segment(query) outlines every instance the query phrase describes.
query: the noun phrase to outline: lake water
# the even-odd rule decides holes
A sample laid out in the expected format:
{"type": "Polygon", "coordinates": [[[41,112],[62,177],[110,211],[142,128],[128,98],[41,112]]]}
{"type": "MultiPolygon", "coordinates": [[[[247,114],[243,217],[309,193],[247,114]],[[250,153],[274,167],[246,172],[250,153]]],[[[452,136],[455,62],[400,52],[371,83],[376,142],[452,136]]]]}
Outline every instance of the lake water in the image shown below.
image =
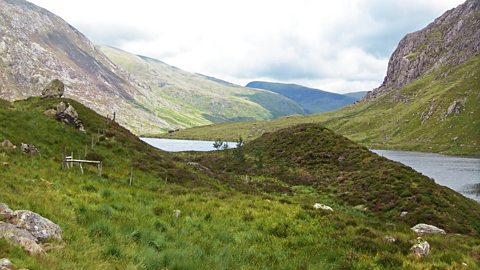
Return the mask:
{"type": "Polygon", "coordinates": [[[404,151],[378,150],[372,150],[372,151],[389,159],[400,162],[412,168],[421,173],[434,179],[437,184],[446,186],[463,194],[465,196],[480,201],[480,193],[474,191],[472,186],[480,184],[480,158],[475,158],[451,156],[431,153],[404,151]]]}
{"type": "MultiPolygon", "coordinates": [[[[480,193],[475,193],[473,189],[473,185],[480,184],[480,158],[473,158],[449,156],[431,153],[404,151],[380,150],[372,150],[372,151],[389,159],[400,162],[412,168],[421,173],[434,179],[436,183],[446,186],[463,194],[465,196],[480,201],[480,193]]],[[[180,140],[168,139],[146,138],[140,138],[145,142],[159,149],[170,152],[193,151],[213,151],[213,141],[180,140]]],[[[230,148],[235,147],[236,142],[228,142],[230,148]]]]}
{"type": "MultiPolygon", "coordinates": [[[[216,149],[213,146],[213,141],[188,140],[165,139],[152,138],[140,138],[145,142],[159,149],[170,152],[195,151],[202,151],[200,152],[208,151],[212,151],[216,149]]],[[[237,142],[227,142],[230,149],[231,148],[235,148],[237,142]]]]}

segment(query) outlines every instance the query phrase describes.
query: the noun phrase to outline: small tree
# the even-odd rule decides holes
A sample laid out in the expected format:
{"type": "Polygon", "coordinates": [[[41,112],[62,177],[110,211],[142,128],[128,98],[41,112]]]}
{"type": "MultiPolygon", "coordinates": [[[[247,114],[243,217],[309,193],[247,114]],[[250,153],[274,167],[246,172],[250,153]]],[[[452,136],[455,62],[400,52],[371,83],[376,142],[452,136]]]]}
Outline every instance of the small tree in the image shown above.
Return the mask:
{"type": "Polygon", "coordinates": [[[221,150],[223,147],[224,143],[225,142],[219,139],[218,139],[213,143],[213,147],[217,150],[221,150]]]}

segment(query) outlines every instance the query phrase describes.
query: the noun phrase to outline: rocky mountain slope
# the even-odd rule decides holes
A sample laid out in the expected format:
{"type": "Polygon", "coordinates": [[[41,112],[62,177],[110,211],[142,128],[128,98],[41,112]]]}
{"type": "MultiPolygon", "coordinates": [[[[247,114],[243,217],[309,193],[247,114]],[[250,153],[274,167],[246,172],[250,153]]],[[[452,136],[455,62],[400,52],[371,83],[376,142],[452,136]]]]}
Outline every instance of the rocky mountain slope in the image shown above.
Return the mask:
{"type": "Polygon", "coordinates": [[[128,72],[131,80],[139,82],[143,87],[138,90],[147,98],[141,101],[143,105],[154,111],[158,111],[164,118],[168,117],[171,122],[175,122],[180,127],[200,125],[218,122],[259,119],[269,119],[292,114],[303,113],[302,108],[294,102],[280,95],[267,91],[250,89],[220,81],[201,75],[189,73],[155,59],[136,55],[112,47],[101,46],[97,47],[117,65],[128,72]],[[173,110],[155,105],[164,100],[169,100],[179,109],[173,110]]]}
{"type": "Polygon", "coordinates": [[[99,50],[81,33],[57,16],[42,8],[23,0],[0,0],[0,97],[9,100],[16,100],[39,95],[46,84],[54,79],[59,79],[65,83],[66,89],[65,95],[76,99],[103,115],[111,115],[116,111],[116,120],[136,133],[158,133],[166,130],[240,119],[267,119],[288,114],[302,111],[294,102],[269,92],[248,90],[240,87],[230,87],[184,72],[152,59],[138,58],[145,65],[155,66],[158,70],[146,73],[136,72],[129,67],[120,68],[99,50]],[[133,72],[128,73],[125,69],[133,72]]]}
{"type": "Polygon", "coordinates": [[[310,114],[323,112],[336,110],[347,105],[353,104],[356,100],[355,98],[343,95],[306,87],[300,85],[268,82],[258,81],[247,83],[246,87],[267,90],[280,94],[296,102],[302,106],[306,114],[310,114]]]}
{"type": "Polygon", "coordinates": [[[480,154],[480,73],[480,36],[480,5],[478,0],[469,0],[455,9],[448,11],[433,23],[423,30],[406,36],[401,42],[391,58],[386,79],[383,85],[368,94],[364,101],[344,108],[338,111],[303,117],[287,117],[272,121],[229,124],[192,129],[173,135],[178,138],[211,138],[234,139],[240,135],[248,139],[256,138],[265,132],[269,132],[300,123],[321,123],[350,138],[365,145],[382,149],[397,149],[456,154],[480,154]]]}
{"type": "Polygon", "coordinates": [[[390,58],[386,76],[381,86],[368,94],[366,99],[371,99],[391,90],[399,89],[423,75],[443,66],[454,66],[462,63],[469,59],[480,51],[480,1],[476,0],[467,0],[464,4],[446,12],[423,29],[405,36],[400,42],[397,48],[390,58]]]}

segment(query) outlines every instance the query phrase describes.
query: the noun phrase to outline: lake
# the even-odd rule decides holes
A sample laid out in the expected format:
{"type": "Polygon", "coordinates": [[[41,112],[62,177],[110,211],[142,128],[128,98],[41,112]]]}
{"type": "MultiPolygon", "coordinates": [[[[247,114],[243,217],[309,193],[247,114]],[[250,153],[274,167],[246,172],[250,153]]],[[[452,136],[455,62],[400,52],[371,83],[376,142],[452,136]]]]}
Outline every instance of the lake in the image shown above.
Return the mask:
{"type": "MultiPolygon", "coordinates": [[[[389,159],[400,162],[408,166],[425,175],[434,179],[436,183],[446,186],[457,191],[467,197],[480,201],[480,193],[473,192],[473,185],[480,184],[480,158],[476,158],[449,156],[439,154],[407,151],[379,150],[372,150],[372,151],[389,159]]],[[[148,138],[140,138],[145,142],[159,149],[170,152],[193,151],[213,151],[213,141],[183,140],[148,138]]],[[[229,148],[234,148],[237,144],[234,142],[228,142],[229,148]]]]}

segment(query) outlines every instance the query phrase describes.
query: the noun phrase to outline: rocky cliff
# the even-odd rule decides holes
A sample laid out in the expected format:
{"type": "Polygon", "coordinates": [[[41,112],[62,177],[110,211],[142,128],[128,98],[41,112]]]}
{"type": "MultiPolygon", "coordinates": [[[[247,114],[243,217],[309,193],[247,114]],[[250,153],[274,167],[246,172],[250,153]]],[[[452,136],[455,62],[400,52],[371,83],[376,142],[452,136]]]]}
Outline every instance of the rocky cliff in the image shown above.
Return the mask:
{"type": "Polygon", "coordinates": [[[389,60],[387,74],[381,86],[368,93],[365,99],[371,99],[394,89],[398,89],[402,87],[423,75],[439,67],[447,65],[459,65],[480,52],[480,0],[467,0],[465,3],[457,7],[446,12],[440,17],[423,29],[405,36],[401,41],[389,60]]]}

